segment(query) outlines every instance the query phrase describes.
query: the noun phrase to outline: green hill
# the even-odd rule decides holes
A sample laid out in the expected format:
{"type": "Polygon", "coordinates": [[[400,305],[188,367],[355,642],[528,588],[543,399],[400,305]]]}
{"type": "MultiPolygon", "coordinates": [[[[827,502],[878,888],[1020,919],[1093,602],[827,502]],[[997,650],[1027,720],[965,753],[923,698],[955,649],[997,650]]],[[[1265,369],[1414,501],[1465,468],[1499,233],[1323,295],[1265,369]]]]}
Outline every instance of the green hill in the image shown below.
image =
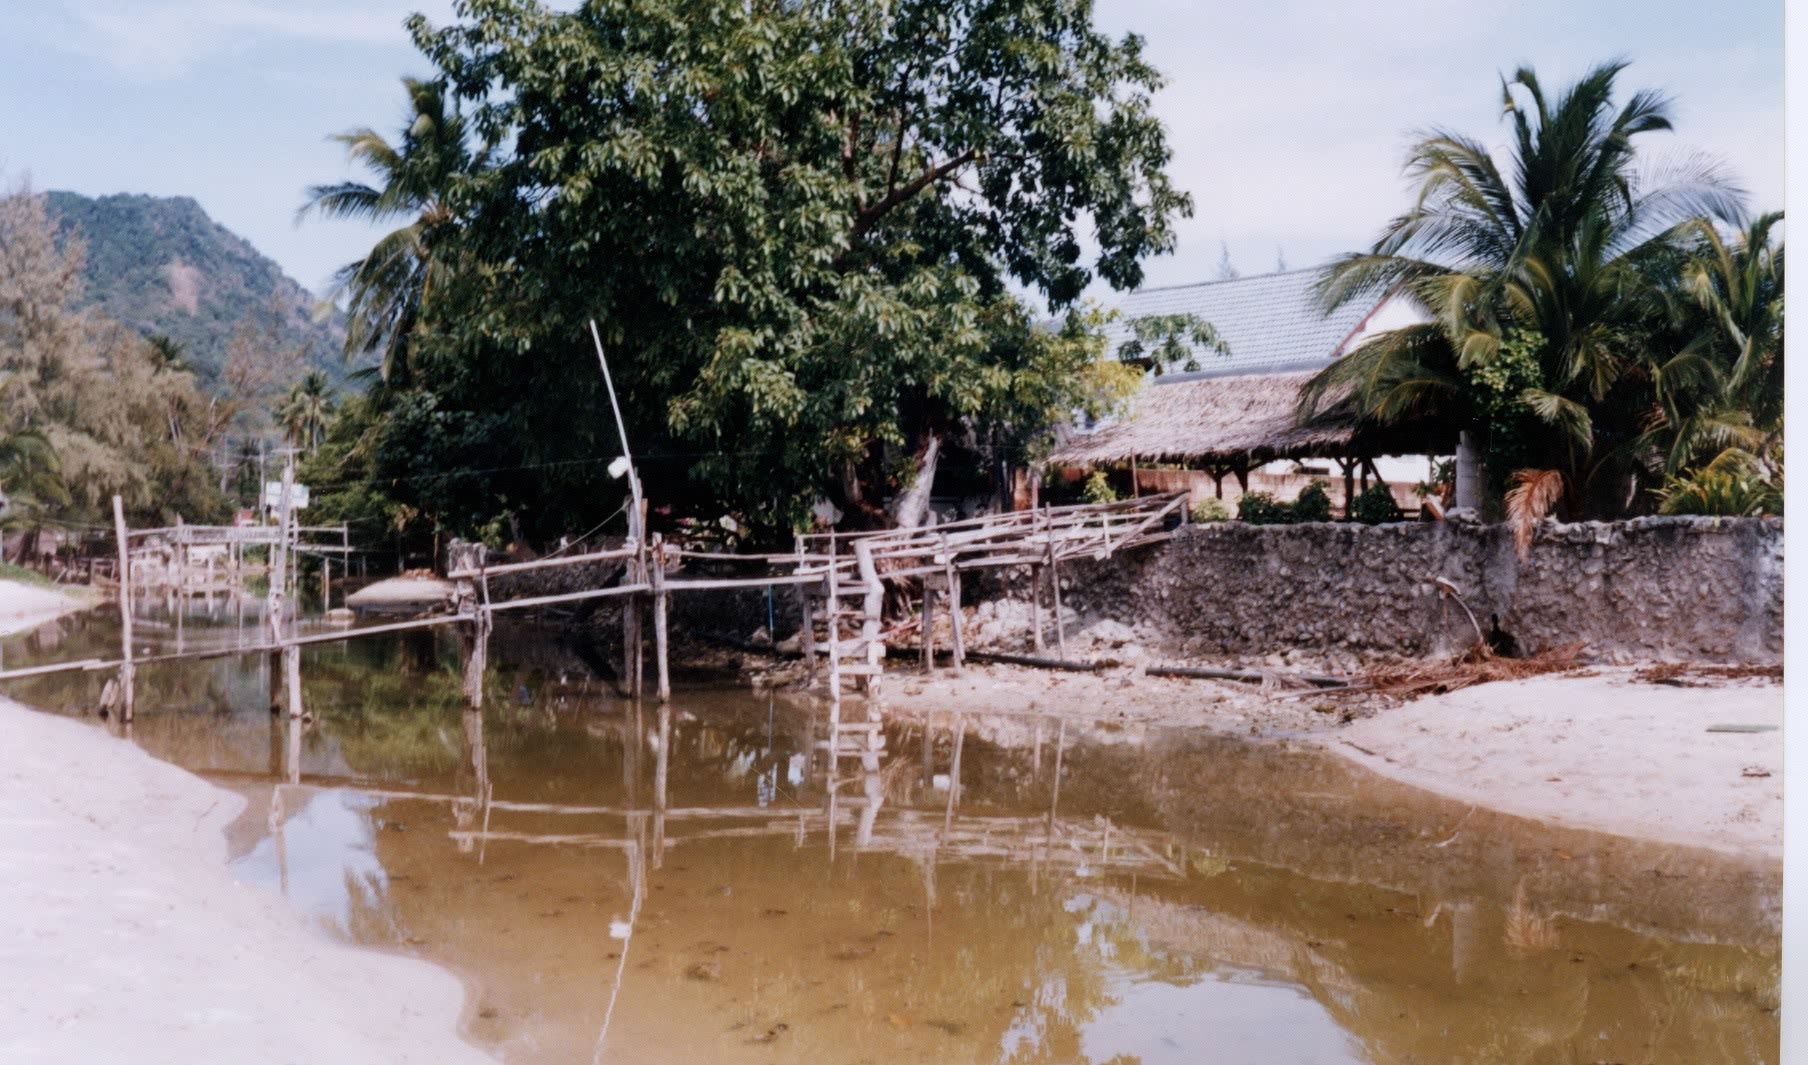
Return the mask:
{"type": "Polygon", "coordinates": [[[86,301],[145,335],[164,334],[180,343],[205,388],[218,388],[233,336],[248,322],[273,334],[284,350],[301,350],[306,364],[325,370],[338,383],[348,372],[343,356],[344,324],[341,314],[318,319],[313,296],[249,243],[212,220],[193,198],[121,194],[95,198],[53,190],[46,194],[49,212],[66,231],[79,235],[87,242],[86,301]]]}

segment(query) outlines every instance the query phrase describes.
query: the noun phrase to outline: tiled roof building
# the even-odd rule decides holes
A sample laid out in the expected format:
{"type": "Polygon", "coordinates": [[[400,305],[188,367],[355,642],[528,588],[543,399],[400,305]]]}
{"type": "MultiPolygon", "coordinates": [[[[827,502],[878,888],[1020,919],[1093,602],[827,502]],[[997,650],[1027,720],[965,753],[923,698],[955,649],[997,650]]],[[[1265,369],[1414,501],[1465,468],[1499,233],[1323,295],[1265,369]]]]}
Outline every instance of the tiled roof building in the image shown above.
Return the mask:
{"type": "Polygon", "coordinates": [[[1141,290],[1125,296],[1116,304],[1121,316],[1105,330],[1113,350],[1132,335],[1127,320],[1148,316],[1190,314],[1212,325],[1230,348],[1228,355],[1206,350],[1195,350],[1201,377],[1281,373],[1320,369],[1329,363],[1360,330],[1381,301],[1354,301],[1328,313],[1323,312],[1316,292],[1317,270],[1297,270],[1228,280],[1141,290]]]}

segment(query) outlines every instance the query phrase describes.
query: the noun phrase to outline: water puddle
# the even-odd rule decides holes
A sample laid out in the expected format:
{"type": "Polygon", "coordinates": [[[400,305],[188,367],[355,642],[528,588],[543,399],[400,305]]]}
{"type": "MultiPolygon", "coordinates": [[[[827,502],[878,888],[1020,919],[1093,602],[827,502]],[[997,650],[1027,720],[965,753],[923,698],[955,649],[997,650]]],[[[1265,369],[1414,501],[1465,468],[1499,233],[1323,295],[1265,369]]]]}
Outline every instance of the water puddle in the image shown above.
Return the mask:
{"type": "MultiPolygon", "coordinates": [[[[442,963],[472,987],[465,1034],[507,1062],[966,1062],[1037,1063],[1776,1062],[1778,1055],[1778,873],[1698,851],[1550,828],[1436,798],[1368,774],[1306,746],[1167,731],[1131,741],[999,712],[967,715],[956,806],[950,714],[895,724],[879,771],[849,774],[830,802],[825,780],[808,770],[821,711],[763,694],[693,685],[666,710],[622,701],[592,670],[595,655],[555,635],[503,628],[493,646],[483,714],[462,709],[457,640],[422,633],[309,648],[303,658],[305,725],[269,714],[269,662],[249,656],[141,669],[135,742],[248,798],[228,837],[234,874],[278,892],[329,935],[442,963]]],[[[103,616],[70,619],[0,646],[7,667],[107,652],[118,632],[103,616]]],[[[17,682],[15,698],[72,713],[97,699],[101,678],[79,674],[17,682]]],[[[232,611],[194,612],[180,627],[185,645],[239,638],[232,611]]],[[[173,646],[177,627],[141,628],[151,648],[173,646]]]]}

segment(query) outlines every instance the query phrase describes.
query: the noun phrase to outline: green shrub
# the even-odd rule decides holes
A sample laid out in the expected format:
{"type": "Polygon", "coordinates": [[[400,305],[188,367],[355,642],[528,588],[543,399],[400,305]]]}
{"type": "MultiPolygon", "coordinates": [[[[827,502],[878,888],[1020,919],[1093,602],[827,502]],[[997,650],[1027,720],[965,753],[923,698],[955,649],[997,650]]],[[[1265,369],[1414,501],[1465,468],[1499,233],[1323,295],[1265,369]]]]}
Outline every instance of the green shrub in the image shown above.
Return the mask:
{"type": "Polygon", "coordinates": [[[1305,487],[1291,506],[1291,521],[1295,523],[1326,522],[1331,520],[1331,505],[1324,481],[1314,480],[1305,487]]]}
{"type": "Polygon", "coordinates": [[[1253,525],[1288,524],[1293,520],[1291,507],[1287,504],[1277,501],[1269,493],[1257,491],[1245,493],[1240,499],[1238,505],[1238,517],[1245,522],[1253,525]]]}
{"type": "Polygon", "coordinates": [[[1658,493],[1659,513],[1669,515],[1739,516],[1778,515],[1783,514],[1783,487],[1781,470],[1769,468],[1756,457],[1741,449],[1728,448],[1705,465],[1680,477],[1670,476],[1658,493]]]}
{"type": "Polygon", "coordinates": [[[1219,498],[1209,496],[1201,499],[1192,509],[1190,513],[1191,520],[1196,523],[1222,522],[1232,519],[1232,514],[1228,506],[1219,498]]]}
{"type": "Polygon", "coordinates": [[[1086,502],[1093,504],[1115,502],[1118,498],[1118,494],[1109,483],[1104,471],[1096,470],[1085,478],[1081,493],[1086,502]]]}
{"type": "Polygon", "coordinates": [[[1403,521],[1404,515],[1387,486],[1383,483],[1377,482],[1358,495],[1352,504],[1352,515],[1356,521],[1371,525],[1403,521]]]}

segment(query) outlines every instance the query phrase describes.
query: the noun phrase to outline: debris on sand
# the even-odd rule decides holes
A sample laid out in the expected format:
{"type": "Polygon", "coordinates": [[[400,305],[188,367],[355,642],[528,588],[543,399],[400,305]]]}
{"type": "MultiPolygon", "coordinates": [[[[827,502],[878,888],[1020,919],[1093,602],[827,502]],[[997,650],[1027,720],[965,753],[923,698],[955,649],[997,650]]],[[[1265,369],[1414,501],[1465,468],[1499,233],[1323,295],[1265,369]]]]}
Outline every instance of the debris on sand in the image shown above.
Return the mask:
{"type": "Polygon", "coordinates": [[[1642,668],[1635,674],[1638,680],[1648,683],[1687,688],[1716,687],[1716,681],[1760,678],[1780,682],[1783,678],[1783,665],[1754,665],[1750,664],[1718,665],[1691,663],[1662,663],[1642,668]]]}
{"type": "Polygon", "coordinates": [[[1577,643],[1518,658],[1506,658],[1495,655],[1485,644],[1479,644],[1456,658],[1425,662],[1380,664],[1365,670],[1359,682],[1346,688],[1324,690],[1318,694],[1329,696],[1350,694],[1381,695],[1404,699],[1442,694],[1488,682],[1523,679],[1543,674],[1565,672],[1580,668],[1583,644],[1577,643]]]}

